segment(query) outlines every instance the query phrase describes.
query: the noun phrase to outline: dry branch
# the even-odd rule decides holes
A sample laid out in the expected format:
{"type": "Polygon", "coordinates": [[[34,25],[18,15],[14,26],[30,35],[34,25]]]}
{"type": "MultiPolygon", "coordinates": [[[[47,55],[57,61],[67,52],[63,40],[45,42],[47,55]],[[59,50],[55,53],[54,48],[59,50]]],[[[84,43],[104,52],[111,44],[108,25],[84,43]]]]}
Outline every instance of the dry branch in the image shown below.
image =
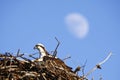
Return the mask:
{"type": "Polygon", "coordinates": [[[96,70],[97,69],[101,69],[101,65],[104,63],[111,57],[112,53],[111,51],[106,58],[102,61],[99,63],[88,72],[84,77],[86,77],[96,70]]]}

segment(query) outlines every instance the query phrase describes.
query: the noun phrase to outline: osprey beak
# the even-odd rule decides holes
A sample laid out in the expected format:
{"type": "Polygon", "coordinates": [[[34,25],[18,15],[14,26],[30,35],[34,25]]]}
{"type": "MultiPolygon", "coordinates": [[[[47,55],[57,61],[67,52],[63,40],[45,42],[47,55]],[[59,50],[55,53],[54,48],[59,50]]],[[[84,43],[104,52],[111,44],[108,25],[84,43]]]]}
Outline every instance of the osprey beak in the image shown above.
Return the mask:
{"type": "Polygon", "coordinates": [[[37,49],[36,45],[33,49],[37,49]]]}

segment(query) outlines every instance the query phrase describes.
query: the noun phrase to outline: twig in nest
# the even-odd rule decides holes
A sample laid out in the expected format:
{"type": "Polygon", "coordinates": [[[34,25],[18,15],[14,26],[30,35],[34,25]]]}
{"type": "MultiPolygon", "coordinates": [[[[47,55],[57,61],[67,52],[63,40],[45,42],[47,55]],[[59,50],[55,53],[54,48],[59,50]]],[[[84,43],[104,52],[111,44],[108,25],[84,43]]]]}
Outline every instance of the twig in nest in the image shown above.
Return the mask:
{"type": "Polygon", "coordinates": [[[81,67],[79,66],[72,72],[79,74],[76,72],[80,71],[81,67]]]}
{"type": "Polygon", "coordinates": [[[25,54],[20,54],[20,49],[18,49],[17,53],[17,57],[16,55],[15,58],[20,57],[21,57],[25,54]]]}
{"type": "Polygon", "coordinates": [[[64,61],[68,59],[72,57],[70,56],[67,57],[62,60],[64,61]]]}
{"type": "Polygon", "coordinates": [[[92,69],[83,77],[86,77],[90,74],[97,69],[101,69],[101,65],[107,61],[110,57],[112,54],[112,52],[109,53],[109,54],[104,60],[99,63],[92,69]]]}
{"type": "Polygon", "coordinates": [[[17,58],[19,56],[20,50],[19,48],[17,52],[17,58]]]}
{"type": "Polygon", "coordinates": [[[84,72],[87,61],[87,59],[84,64],[81,68],[82,68],[82,74],[84,77],[84,72]]]}
{"type": "Polygon", "coordinates": [[[55,58],[57,54],[57,48],[58,48],[60,44],[59,40],[55,37],[55,38],[58,43],[53,53],[53,57],[55,58]]]}
{"type": "Polygon", "coordinates": [[[30,55],[28,56],[34,59],[38,59],[34,57],[35,56],[30,55]]]}

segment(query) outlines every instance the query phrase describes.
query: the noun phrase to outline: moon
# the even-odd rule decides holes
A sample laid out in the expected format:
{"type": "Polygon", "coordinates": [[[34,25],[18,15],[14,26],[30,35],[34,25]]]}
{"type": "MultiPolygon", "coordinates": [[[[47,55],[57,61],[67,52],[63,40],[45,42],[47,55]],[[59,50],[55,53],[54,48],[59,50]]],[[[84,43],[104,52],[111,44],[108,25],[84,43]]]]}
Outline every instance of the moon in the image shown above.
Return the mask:
{"type": "Polygon", "coordinates": [[[81,39],[86,37],[88,33],[89,29],[89,25],[87,19],[82,15],[78,13],[72,13],[68,14],[65,18],[65,22],[69,31],[70,32],[76,37],[81,39]]]}

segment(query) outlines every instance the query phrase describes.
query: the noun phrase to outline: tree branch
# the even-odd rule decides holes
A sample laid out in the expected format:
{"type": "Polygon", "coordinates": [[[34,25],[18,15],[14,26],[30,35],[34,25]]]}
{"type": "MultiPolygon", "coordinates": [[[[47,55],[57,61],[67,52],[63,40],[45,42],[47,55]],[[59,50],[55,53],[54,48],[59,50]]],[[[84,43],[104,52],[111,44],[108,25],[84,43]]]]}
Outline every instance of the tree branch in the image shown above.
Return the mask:
{"type": "Polygon", "coordinates": [[[99,63],[88,72],[84,77],[86,77],[91,74],[91,73],[97,69],[101,69],[101,65],[104,63],[111,57],[112,53],[111,51],[106,58],[102,61],[99,63]]]}

